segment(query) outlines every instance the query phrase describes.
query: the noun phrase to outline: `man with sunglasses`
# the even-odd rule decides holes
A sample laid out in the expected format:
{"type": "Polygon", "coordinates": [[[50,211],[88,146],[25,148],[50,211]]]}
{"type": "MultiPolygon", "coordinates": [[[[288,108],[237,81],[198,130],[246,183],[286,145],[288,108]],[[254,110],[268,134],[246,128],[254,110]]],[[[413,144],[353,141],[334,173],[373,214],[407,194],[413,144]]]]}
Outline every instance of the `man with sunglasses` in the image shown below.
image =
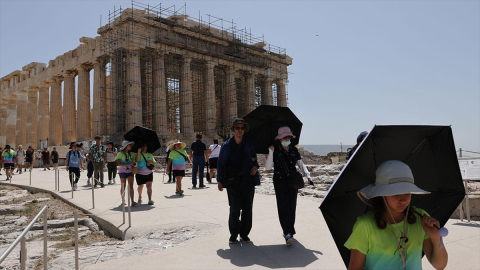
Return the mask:
{"type": "Polygon", "coordinates": [[[230,129],[234,132],[234,136],[226,141],[221,148],[218,160],[217,168],[218,172],[217,177],[219,191],[223,191],[223,187],[227,189],[228,200],[230,208],[229,221],[229,228],[230,234],[229,243],[232,244],[238,243],[237,238],[239,234],[242,242],[249,243],[250,241],[248,234],[250,233],[252,225],[252,215],[253,201],[255,190],[255,182],[254,177],[257,173],[258,167],[257,156],[252,144],[243,138],[244,134],[248,131],[248,124],[242,119],[235,119],[230,129]]]}

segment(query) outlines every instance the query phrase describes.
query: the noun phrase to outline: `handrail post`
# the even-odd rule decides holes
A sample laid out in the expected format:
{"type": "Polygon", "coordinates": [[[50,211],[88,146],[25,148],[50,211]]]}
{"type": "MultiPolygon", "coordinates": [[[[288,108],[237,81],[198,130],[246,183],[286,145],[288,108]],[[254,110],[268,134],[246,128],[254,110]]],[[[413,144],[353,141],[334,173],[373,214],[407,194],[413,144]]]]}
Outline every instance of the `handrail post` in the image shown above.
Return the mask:
{"type": "Polygon", "coordinates": [[[78,254],[78,212],[76,211],[74,211],[74,215],[75,237],[75,269],[77,270],[79,269],[78,254]]]}
{"type": "Polygon", "coordinates": [[[55,191],[57,191],[57,169],[55,172],[55,191]]]}
{"type": "Polygon", "coordinates": [[[71,185],[72,199],[74,198],[74,192],[75,178],[74,174],[72,171],[71,176],[72,181],[71,179],[71,185]]]}
{"type": "Polygon", "coordinates": [[[25,270],[26,268],[26,260],[27,254],[26,245],[26,241],[25,237],[22,237],[21,242],[20,260],[20,268],[21,270],[25,270]]]}
{"type": "Polygon", "coordinates": [[[125,220],[125,198],[126,186],[126,182],[125,184],[121,183],[122,189],[120,190],[122,190],[121,194],[122,198],[122,205],[123,219],[123,223],[124,225],[126,221],[125,220]]]}
{"type": "Polygon", "coordinates": [[[126,192],[128,193],[128,198],[127,196],[128,202],[128,215],[129,223],[129,227],[131,227],[131,213],[130,192],[129,193],[130,186],[131,185],[127,184],[127,188],[128,188],[126,192]]]}
{"type": "Polygon", "coordinates": [[[44,228],[44,236],[43,234],[44,240],[44,259],[43,263],[44,265],[44,270],[47,270],[48,255],[47,252],[47,239],[48,217],[48,210],[45,210],[43,214],[44,228]]]}
{"type": "Polygon", "coordinates": [[[32,183],[31,172],[31,171],[29,171],[30,179],[30,187],[32,183]]]}
{"type": "Polygon", "coordinates": [[[95,209],[95,205],[94,194],[94,188],[95,184],[94,186],[92,182],[91,188],[92,190],[92,201],[93,209],[95,209]]]}

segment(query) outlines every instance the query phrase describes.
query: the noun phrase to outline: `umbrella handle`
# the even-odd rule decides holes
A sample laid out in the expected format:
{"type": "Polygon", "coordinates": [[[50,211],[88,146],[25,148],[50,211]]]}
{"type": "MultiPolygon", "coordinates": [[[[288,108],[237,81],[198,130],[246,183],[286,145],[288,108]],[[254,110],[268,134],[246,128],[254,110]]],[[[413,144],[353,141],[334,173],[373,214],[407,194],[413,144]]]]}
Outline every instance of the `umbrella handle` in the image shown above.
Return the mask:
{"type": "MultiPolygon", "coordinates": [[[[446,237],[448,234],[448,229],[444,227],[440,228],[436,225],[433,226],[439,230],[440,240],[440,247],[443,247],[444,245],[443,241],[443,237],[446,237]]],[[[415,210],[414,211],[415,213],[421,217],[423,217],[424,216],[420,214],[420,213],[415,210]]]]}
{"type": "MultiPolygon", "coordinates": [[[[423,215],[418,212],[419,211],[413,210],[415,213],[421,217],[423,217],[423,215]]],[[[441,229],[436,225],[432,225],[439,230],[441,229]]]]}

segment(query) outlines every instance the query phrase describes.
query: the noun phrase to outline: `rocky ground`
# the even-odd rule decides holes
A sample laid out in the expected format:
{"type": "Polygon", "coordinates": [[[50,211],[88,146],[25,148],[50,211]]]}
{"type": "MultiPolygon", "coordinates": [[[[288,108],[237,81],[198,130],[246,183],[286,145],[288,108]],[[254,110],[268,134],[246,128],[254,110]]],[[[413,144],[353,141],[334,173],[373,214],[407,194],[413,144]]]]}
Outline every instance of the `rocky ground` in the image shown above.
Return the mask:
{"type": "MultiPolygon", "coordinates": [[[[0,253],[3,253],[43,207],[47,205],[49,209],[48,220],[48,269],[74,269],[75,265],[74,258],[75,233],[74,228],[73,213],[76,209],[61,201],[53,198],[50,194],[42,193],[33,194],[25,190],[0,185],[0,253]]],[[[79,239],[79,263],[83,266],[93,264],[99,261],[104,261],[127,256],[143,255],[180,245],[187,240],[201,235],[200,229],[189,226],[152,231],[140,237],[124,241],[120,241],[114,238],[107,236],[93,220],[79,210],[79,225],[78,229],[79,239]]],[[[26,236],[27,242],[27,269],[43,269],[43,219],[39,221],[26,236]]],[[[17,245],[0,267],[0,269],[19,269],[19,261],[20,245],[17,245]]]]}

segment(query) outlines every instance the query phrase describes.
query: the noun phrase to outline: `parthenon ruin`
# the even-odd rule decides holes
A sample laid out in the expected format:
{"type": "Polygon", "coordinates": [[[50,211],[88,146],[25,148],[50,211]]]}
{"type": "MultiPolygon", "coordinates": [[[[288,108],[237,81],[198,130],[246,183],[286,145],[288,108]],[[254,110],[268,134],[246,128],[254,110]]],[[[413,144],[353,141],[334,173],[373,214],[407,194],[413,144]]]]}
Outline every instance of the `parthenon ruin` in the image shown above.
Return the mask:
{"type": "Polygon", "coordinates": [[[196,133],[201,132],[209,137],[228,136],[228,127],[234,118],[243,116],[261,104],[287,106],[287,66],[292,65],[292,58],[287,55],[285,49],[266,44],[262,38],[256,38],[245,29],[239,29],[231,22],[209,15],[204,18],[193,19],[173,8],[152,7],[132,2],[132,7],[126,9],[118,8],[109,13],[108,23],[98,29],[99,36],[92,38],[82,37],[78,47],[55,58],[47,64],[34,62],[1,78],[0,111],[0,145],[40,147],[40,141],[48,140],[48,145],[58,145],[76,141],[89,140],[96,135],[112,136],[122,134],[138,124],[155,130],[162,142],[175,138],[191,141],[196,133]],[[93,89],[91,89],[91,73],[93,73],[93,89]]]}

